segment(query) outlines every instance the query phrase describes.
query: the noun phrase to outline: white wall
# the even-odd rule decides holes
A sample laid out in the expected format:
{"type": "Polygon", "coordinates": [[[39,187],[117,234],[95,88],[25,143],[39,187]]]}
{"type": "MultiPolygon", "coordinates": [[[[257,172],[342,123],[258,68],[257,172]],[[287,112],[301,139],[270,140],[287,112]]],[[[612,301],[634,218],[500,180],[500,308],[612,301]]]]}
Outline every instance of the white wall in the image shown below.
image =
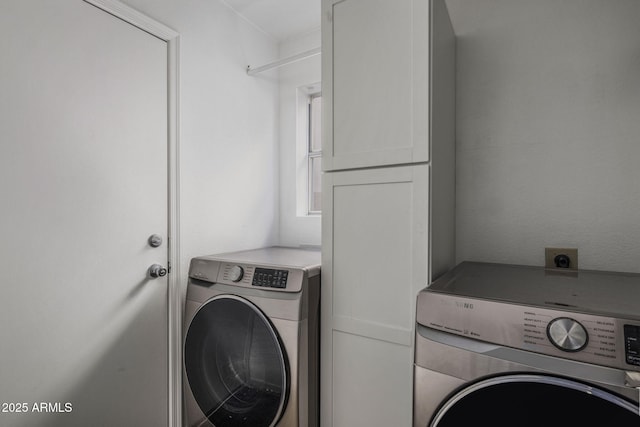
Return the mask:
{"type": "Polygon", "coordinates": [[[640,3],[636,0],[447,0],[457,36],[457,261],[468,260],[544,265],[544,246],[578,247],[580,268],[640,272],[640,24],[640,3]]]}
{"type": "MultiPolygon", "coordinates": [[[[321,239],[321,221],[320,216],[309,216],[297,214],[296,206],[296,176],[298,168],[304,167],[296,154],[297,136],[301,123],[297,123],[297,105],[296,101],[298,87],[321,82],[321,59],[319,55],[281,67],[279,71],[280,85],[279,93],[280,103],[280,244],[294,246],[301,245],[320,245],[321,239]]],[[[285,41],[280,44],[280,58],[291,56],[320,46],[320,28],[311,32],[285,41]]]]}
{"type": "Polygon", "coordinates": [[[189,260],[195,256],[276,244],[278,239],[278,93],[277,73],[264,73],[258,77],[248,77],[245,71],[247,65],[261,65],[277,58],[277,43],[245,20],[219,0],[124,0],[128,4],[180,33],[180,160],[182,264],[181,269],[186,283],[189,260]]]}

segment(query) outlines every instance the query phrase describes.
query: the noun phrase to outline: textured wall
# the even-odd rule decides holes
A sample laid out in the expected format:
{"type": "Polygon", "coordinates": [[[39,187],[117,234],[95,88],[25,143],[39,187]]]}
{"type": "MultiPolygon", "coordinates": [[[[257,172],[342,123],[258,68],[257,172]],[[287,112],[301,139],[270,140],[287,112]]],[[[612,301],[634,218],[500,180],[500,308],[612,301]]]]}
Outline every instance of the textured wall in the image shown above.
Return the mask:
{"type": "Polygon", "coordinates": [[[181,129],[180,150],[182,269],[185,286],[189,260],[195,256],[257,247],[278,243],[278,89],[277,74],[267,73],[251,78],[245,72],[247,65],[258,66],[277,58],[277,42],[259,30],[219,0],[124,0],[128,4],[180,33],[180,85],[181,129]]]}
{"type": "Polygon", "coordinates": [[[457,259],[544,265],[544,246],[578,247],[580,268],[640,272],[640,25],[640,2],[633,0],[542,0],[447,0],[458,39],[457,42],[457,259]]]}

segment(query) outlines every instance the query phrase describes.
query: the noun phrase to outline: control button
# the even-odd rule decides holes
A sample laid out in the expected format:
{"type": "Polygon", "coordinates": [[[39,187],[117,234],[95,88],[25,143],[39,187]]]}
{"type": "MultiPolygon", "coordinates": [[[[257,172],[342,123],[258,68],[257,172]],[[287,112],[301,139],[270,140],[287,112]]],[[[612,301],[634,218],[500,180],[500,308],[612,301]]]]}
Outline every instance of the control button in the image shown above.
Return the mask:
{"type": "Polygon", "coordinates": [[[242,267],[237,265],[234,265],[229,272],[229,276],[230,280],[234,282],[238,282],[242,279],[244,275],[244,271],[242,267]]]}
{"type": "Polygon", "coordinates": [[[563,351],[572,352],[576,352],[582,350],[588,344],[588,335],[586,330],[580,323],[573,319],[569,318],[556,318],[550,322],[547,328],[547,335],[552,344],[563,351]]]}
{"type": "Polygon", "coordinates": [[[263,268],[255,268],[252,281],[252,286],[256,286],[274,288],[286,288],[286,284],[288,275],[288,271],[284,270],[280,270],[263,268]]]}

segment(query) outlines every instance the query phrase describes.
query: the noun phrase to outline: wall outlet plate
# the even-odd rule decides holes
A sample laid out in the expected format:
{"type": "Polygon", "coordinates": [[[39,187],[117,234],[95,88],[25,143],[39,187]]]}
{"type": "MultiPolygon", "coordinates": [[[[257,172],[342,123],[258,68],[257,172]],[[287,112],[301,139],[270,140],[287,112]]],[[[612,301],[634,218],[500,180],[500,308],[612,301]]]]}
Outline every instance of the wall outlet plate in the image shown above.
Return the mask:
{"type": "Polygon", "coordinates": [[[545,268],[551,268],[565,270],[578,270],[578,248],[545,248],[545,268]],[[565,255],[570,258],[569,268],[561,268],[557,267],[555,263],[555,258],[559,255],[565,255]]]}

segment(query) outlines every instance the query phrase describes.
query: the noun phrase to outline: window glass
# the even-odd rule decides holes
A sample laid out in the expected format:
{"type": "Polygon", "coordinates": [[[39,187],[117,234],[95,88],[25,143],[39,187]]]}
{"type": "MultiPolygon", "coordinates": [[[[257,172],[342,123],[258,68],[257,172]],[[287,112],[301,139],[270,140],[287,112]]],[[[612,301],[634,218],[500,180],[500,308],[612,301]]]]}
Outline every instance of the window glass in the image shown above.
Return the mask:
{"type": "Polygon", "coordinates": [[[315,157],[310,157],[310,190],[309,213],[320,213],[321,209],[321,170],[322,172],[321,162],[322,158],[319,156],[315,157]]]}
{"type": "Polygon", "coordinates": [[[309,138],[310,142],[310,152],[321,152],[321,99],[322,99],[320,94],[316,94],[311,96],[310,105],[310,126],[309,138]]]}
{"type": "Polygon", "coordinates": [[[322,170],[321,163],[321,110],[322,98],[320,93],[309,95],[308,138],[308,211],[311,214],[319,214],[321,211],[321,174],[322,170]]]}

